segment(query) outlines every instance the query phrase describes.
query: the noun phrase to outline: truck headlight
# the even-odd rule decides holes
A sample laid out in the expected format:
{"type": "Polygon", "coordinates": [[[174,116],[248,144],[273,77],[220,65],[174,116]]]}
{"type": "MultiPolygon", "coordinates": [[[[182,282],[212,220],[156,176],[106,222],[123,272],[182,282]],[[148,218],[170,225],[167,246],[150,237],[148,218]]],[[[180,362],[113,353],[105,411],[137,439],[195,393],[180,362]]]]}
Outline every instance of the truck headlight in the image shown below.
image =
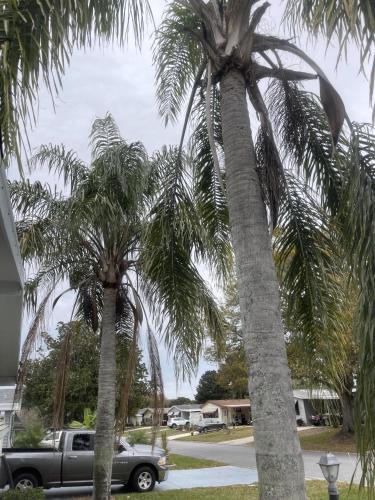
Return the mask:
{"type": "Polygon", "coordinates": [[[167,464],[167,460],[166,456],[161,456],[163,457],[160,457],[158,461],[158,465],[163,466],[165,466],[167,464]]]}

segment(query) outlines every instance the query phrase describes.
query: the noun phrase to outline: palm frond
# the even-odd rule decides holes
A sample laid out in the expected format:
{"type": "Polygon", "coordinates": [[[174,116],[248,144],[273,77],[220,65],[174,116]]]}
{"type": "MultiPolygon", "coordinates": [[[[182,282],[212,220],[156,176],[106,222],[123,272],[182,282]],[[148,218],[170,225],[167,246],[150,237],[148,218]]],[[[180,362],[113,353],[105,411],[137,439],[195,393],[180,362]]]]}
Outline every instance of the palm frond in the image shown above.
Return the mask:
{"type": "Polygon", "coordinates": [[[359,300],[357,318],[355,323],[359,346],[359,367],[356,397],[356,419],[359,449],[363,474],[367,486],[370,499],[375,497],[375,425],[374,421],[375,409],[375,342],[375,312],[375,284],[373,278],[375,270],[375,247],[373,243],[373,237],[375,230],[375,138],[374,129],[367,125],[353,125],[354,135],[349,143],[349,148],[347,157],[348,173],[341,216],[344,237],[343,242],[350,258],[349,262],[359,286],[359,300]]]}
{"type": "Polygon", "coordinates": [[[90,137],[92,149],[92,155],[93,159],[108,151],[109,148],[115,147],[123,143],[123,141],[118,127],[111,114],[108,113],[104,118],[97,118],[93,123],[90,137]]]}
{"type": "Polygon", "coordinates": [[[37,167],[46,165],[50,171],[54,171],[62,179],[66,187],[69,182],[73,190],[77,185],[77,184],[85,178],[87,174],[87,169],[84,163],[79,159],[74,151],[66,149],[64,145],[57,146],[51,145],[42,145],[37,153],[31,158],[30,162],[32,166],[37,167]]]}
{"type": "Polygon", "coordinates": [[[338,242],[334,237],[334,233],[327,216],[319,205],[313,192],[288,172],[285,177],[285,190],[280,208],[280,222],[274,236],[274,250],[275,260],[282,289],[285,315],[293,330],[300,333],[306,350],[315,355],[318,343],[323,336],[329,336],[333,330],[339,331],[339,325],[337,321],[336,304],[341,302],[342,289],[339,285],[341,270],[338,264],[337,249],[338,242]]]}
{"type": "Polygon", "coordinates": [[[27,371],[27,363],[35,349],[37,343],[40,337],[41,330],[43,326],[45,317],[46,308],[49,300],[54,290],[53,286],[49,289],[48,289],[39,305],[28,332],[25,340],[23,344],[21,354],[17,376],[15,395],[15,401],[20,400],[27,371]]]}
{"type": "MultiPolygon", "coordinates": [[[[138,316],[136,306],[127,307],[128,311],[126,314],[124,307],[121,316],[122,322],[132,323],[132,336],[128,350],[127,356],[123,356],[121,378],[119,382],[120,400],[116,418],[116,425],[118,434],[122,435],[125,429],[128,412],[129,398],[132,386],[137,357],[140,328],[140,322],[138,316]]],[[[128,300],[126,304],[130,305],[128,300]]]]}
{"type": "Polygon", "coordinates": [[[145,0],[122,0],[85,2],[78,0],[67,2],[44,0],[23,0],[19,2],[4,0],[0,7],[0,125],[2,149],[5,155],[16,153],[21,167],[20,154],[22,139],[26,128],[35,122],[34,108],[39,88],[39,78],[43,79],[52,96],[61,87],[61,80],[67,66],[74,47],[91,46],[95,40],[110,41],[117,39],[121,43],[125,42],[132,28],[136,42],[140,44],[146,20],[152,16],[149,3],[145,0]]]}
{"type": "Polygon", "coordinates": [[[299,89],[297,85],[289,82],[281,81],[275,81],[269,87],[267,99],[271,117],[275,126],[275,130],[281,150],[288,158],[299,175],[303,176],[312,188],[318,189],[322,199],[323,205],[335,213],[338,209],[342,179],[338,163],[346,156],[338,144],[337,148],[332,156],[331,135],[325,114],[314,95],[299,89]]]}
{"type": "Polygon", "coordinates": [[[175,121],[194,82],[202,64],[202,53],[198,42],[190,33],[200,29],[199,19],[190,8],[177,2],[173,2],[167,7],[162,23],[156,33],[154,48],[154,63],[156,68],[157,98],[160,113],[166,124],[170,121],[175,121]]]}
{"type": "Polygon", "coordinates": [[[178,150],[168,152],[164,151],[157,159],[164,172],[165,183],[153,208],[149,225],[145,237],[144,251],[140,257],[143,288],[148,300],[153,315],[169,349],[174,352],[175,363],[183,376],[193,373],[196,367],[205,337],[207,326],[213,335],[220,335],[222,331],[221,315],[208,289],[195,266],[193,260],[194,253],[205,255],[200,230],[200,224],[191,199],[191,189],[186,176],[186,166],[178,150]]]}
{"type": "Polygon", "coordinates": [[[152,389],[153,399],[153,407],[154,411],[153,420],[153,433],[152,444],[155,444],[157,434],[157,430],[161,423],[164,405],[164,387],[158,345],[154,333],[149,325],[147,325],[147,344],[150,363],[150,381],[152,389]]]}
{"type": "Polygon", "coordinates": [[[52,427],[55,429],[60,429],[64,427],[65,407],[65,400],[66,396],[67,380],[70,364],[70,357],[73,345],[74,327],[72,323],[68,323],[62,328],[63,336],[56,368],[54,393],[53,410],[53,416],[52,427]]]}
{"type": "MultiPolygon", "coordinates": [[[[197,98],[192,114],[194,126],[190,144],[192,161],[193,177],[193,196],[198,216],[202,223],[204,247],[208,257],[209,264],[213,265],[218,275],[224,280],[230,271],[232,263],[230,238],[229,217],[226,197],[221,187],[215,169],[207,130],[204,88],[197,98]]],[[[220,108],[220,92],[216,86],[212,94],[212,101],[211,105],[213,120],[215,144],[222,164],[224,160],[223,142],[222,138],[220,108]]],[[[220,173],[225,183],[225,177],[224,168],[220,173]]]]}

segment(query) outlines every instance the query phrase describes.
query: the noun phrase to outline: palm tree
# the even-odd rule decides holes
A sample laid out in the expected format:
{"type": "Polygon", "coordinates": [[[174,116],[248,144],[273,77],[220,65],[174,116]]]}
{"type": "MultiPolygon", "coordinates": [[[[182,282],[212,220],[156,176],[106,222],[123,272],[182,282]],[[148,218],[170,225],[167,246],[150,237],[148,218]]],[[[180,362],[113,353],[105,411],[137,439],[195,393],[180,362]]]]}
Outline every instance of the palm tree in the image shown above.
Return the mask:
{"type": "Polygon", "coordinates": [[[38,290],[47,293],[41,301],[21,359],[26,359],[35,338],[46,302],[58,284],[67,279],[76,294],[77,314],[85,316],[95,330],[101,324],[101,339],[94,470],[94,499],[109,499],[114,437],[116,374],[116,335],[129,336],[136,348],[141,324],[145,318],[155,406],[162,406],[163,387],[156,341],[145,309],[145,301],[152,318],[176,359],[176,365],[182,374],[195,368],[207,331],[214,336],[221,334],[221,316],[214,299],[193,263],[193,254],[202,259],[208,256],[205,242],[208,237],[199,224],[186,175],[186,160],[175,151],[165,149],[150,161],[142,144],[124,142],[112,117],[108,116],[94,121],[91,134],[92,160],[88,167],[74,153],[61,146],[43,146],[33,160],[35,164],[47,165],[62,178],[69,192],[68,197],[39,183],[15,182],[11,184],[11,196],[14,208],[21,218],[17,224],[22,255],[26,263],[32,265],[36,272],[28,283],[26,300],[36,305],[38,290]]]}
{"type": "MultiPolygon", "coordinates": [[[[289,41],[262,34],[257,31],[261,19],[269,6],[267,2],[255,9],[255,1],[180,0],[169,3],[163,22],[156,34],[155,61],[159,109],[166,122],[175,120],[189,93],[188,106],[183,130],[185,134],[191,109],[195,107],[196,126],[192,141],[198,175],[197,184],[210,176],[209,197],[203,200],[206,222],[214,220],[218,231],[223,220],[221,207],[225,189],[228,202],[230,223],[237,270],[241,315],[245,348],[249,367],[249,390],[254,415],[255,439],[261,498],[296,499],[305,498],[303,463],[297,434],[291,384],[286,355],[280,309],[279,287],[272,255],[270,225],[275,228],[279,220],[290,221],[289,227],[298,243],[298,222],[302,224],[307,211],[300,215],[298,211],[306,193],[303,184],[315,185],[326,207],[336,211],[339,198],[340,176],[332,159],[332,147],[337,143],[345,114],[343,103],[319,67],[302,51],[289,41]],[[320,82],[321,102],[327,116],[322,118],[320,103],[303,95],[295,82],[317,78],[320,82]],[[298,57],[313,68],[313,74],[286,69],[281,60],[285,52],[298,57]],[[281,160],[280,148],[286,152],[292,164],[297,166],[303,182],[289,178],[281,160]],[[260,121],[257,143],[253,144],[247,100],[247,95],[260,121]],[[320,147],[318,136],[326,132],[326,117],[330,126],[331,138],[328,146],[320,147]],[[271,84],[264,100],[259,82],[270,78],[271,84]],[[272,115],[272,107],[282,111],[272,115]],[[323,130],[319,129],[318,122],[324,122],[323,130]],[[279,136],[274,135],[272,121],[279,136]],[[296,117],[298,105],[303,107],[296,117]],[[202,176],[205,166],[209,174],[202,176]],[[219,155],[225,156],[225,165],[219,155]]],[[[319,261],[325,271],[326,257],[315,244],[319,261]]],[[[329,294],[324,292],[324,298],[329,299],[329,294]]]]}
{"type": "Polygon", "coordinates": [[[23,142],[22,137],[26,127],[35,120],[34,109],[39,87],[40,76],[52,94],[59,90],[62,78],[74,48],[91,46],[96,40],[103,42],[118,39],[121,44],[125,43],[131,28],[137,44],[141,42],[145,21],[152,16],[147,0],[127,0],[89,1],[75,0],[67,2],[56,0],[6,0],[1,2],[0,10],[0,153],[2,158],[9,154],[16,154],[20,164],[20,146],[23,142]]]}

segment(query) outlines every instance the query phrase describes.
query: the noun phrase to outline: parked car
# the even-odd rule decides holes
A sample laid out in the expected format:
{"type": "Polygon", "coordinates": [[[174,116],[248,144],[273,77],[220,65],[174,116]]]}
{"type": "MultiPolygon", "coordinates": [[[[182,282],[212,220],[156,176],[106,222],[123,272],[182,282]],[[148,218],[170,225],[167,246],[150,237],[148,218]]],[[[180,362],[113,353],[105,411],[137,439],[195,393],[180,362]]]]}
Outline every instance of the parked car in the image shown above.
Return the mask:
{"type": "Polygon", "coordinates": [[[188,427],[190,424],[189,420],[185,419],[181,417],[172,417],[168,419],[167,426],[174,429],[178,427],[188,427]]]}
{"type": "Polygon", "coordinates": [[[62,430],[58,431],[54,431],[52,430],[48,432],[47,433],[43,439],[40,444],[41,447],[46,448],[53,448],[58,449],[61,437],[63,432],[62,430]]]}
{"type": "Polygon", "coordinates": [[[322,426],[338,424],[342,425],[343,416],[339,413],[323,413],[325,414],[320,414],[312,415],[311,417],[311,421],[312,425],[317,426],[324,425],[322,426]]]}
{"type": "MultiPolygon", "coordinates": [[[[13,448],[3,449],[8,466],[5,467],[4,462],[0,462],[0,489],[9,483],[8,468],[12,477],[15,489],[26,490],[38,487],[49,488],[73,486],[84,486],[93,484],[93,468],[95,431],[70,430],[62,432],[58,450],[48,448],[22,449],[13,448]]],[[[117,444],[113,459],[112,483],[130,485],[135,491],[142,492],[152,491],[156,481],[161,482],[167,479],[168,469],[166,454],[162,449],[146,445],[140,445],[130,446],[126,441],[121,439],[117,444]]]]}
{"type": "Polygon", "coordinates": [[[201,420],[203,421],[200,421],[197,427],[198,432],[201,433],[205,433],[218,430],[222,430],[226,428],[226,424],[223,422],[219,420],[213,421],[201,420]]]}

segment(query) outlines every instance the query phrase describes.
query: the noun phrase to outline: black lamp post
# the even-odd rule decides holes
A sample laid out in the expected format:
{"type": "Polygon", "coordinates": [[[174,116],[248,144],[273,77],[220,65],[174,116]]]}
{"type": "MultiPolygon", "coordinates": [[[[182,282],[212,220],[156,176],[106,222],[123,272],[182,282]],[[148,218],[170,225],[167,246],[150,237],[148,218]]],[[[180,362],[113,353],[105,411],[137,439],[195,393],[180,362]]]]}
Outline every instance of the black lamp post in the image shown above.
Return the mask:
{"type": "Polygon", "coordinates": [[[336,484],[338,478],[339,468],[339,463],[336,457],[330,453],[326,453],[328,454],[322,455],[318,463],[321,469],[324,476],[328,483],[329,500],[339,500],[339,493],[336,484]]]}

